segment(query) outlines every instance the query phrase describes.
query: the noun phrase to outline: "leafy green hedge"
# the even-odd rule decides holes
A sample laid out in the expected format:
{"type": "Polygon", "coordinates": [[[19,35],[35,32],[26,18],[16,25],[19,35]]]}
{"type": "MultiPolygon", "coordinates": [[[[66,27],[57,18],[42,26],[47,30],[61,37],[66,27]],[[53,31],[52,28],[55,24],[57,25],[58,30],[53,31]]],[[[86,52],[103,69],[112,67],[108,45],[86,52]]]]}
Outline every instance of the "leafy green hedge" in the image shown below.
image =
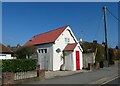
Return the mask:
{"type": "Polygon", "coordinates": [[[12,59],[10,60],[2,60],[2,72],[19,72],[30,71],[35,70],[36,66],[37,60],[33,59],[12,59]]]}

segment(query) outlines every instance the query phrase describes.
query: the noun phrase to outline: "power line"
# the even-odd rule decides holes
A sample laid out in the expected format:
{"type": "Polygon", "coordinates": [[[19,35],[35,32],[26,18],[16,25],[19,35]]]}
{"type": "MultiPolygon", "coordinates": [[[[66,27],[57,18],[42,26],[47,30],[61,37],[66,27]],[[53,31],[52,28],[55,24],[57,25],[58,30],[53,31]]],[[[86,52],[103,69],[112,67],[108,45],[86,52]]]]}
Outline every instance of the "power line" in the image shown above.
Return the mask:
{"type": "Polygon", "coordinates": [[[117,20],[120,22],[119,18],[118,18],[109,10],[107,9],[109,8],[106,8],[109,13],[117,20]]]}
{"type": "Polygon", "coordinates": [[[98,26],[96,32],[94,36],[94,39],[96,39],[99,33],[98,33],[101,27],[101,23],[103,19],[103,14],[101,14],[99,19],[98,22],[98,26]]]}

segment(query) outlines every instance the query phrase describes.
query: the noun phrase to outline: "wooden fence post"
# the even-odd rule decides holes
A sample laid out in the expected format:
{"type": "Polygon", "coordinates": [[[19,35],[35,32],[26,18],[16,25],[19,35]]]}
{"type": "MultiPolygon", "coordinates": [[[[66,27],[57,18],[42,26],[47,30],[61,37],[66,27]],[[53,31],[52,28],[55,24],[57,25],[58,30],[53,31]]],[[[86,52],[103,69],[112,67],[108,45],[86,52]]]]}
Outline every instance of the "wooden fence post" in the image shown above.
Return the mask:
{"type": "Polygon", "coordinates": [[[45,78],[45,70],[40,70],[40,65],[37,65],[36,69],[37,71],[37,78],[38,76],[40,80],[44,80],[45,78]]]}
{"type": "Polygon", "coordinates": [[[36,69],[37,71],[37,77],[39,77],[40,65],[37,65],[36,69]]]}

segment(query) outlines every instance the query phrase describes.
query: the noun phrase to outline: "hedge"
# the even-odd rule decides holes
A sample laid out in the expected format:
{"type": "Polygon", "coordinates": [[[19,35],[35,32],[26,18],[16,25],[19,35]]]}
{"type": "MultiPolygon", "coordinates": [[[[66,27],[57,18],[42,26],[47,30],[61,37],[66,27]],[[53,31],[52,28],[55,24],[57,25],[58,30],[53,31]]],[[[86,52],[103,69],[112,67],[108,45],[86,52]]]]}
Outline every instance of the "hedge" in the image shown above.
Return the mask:
{"type": "Polygon", "coordinates": [[[108,50],[109,54],[109,56],[111,60],[120,60],[120,49],[115,49],[109,48],[109,52],[108,50]]]}
{"type": "Polygon", "coordinates": [[[105,50],[103,46],[102,48],[102,46],[98,44],[97,47],[96,59],[95,57],[96,61],[100,62],[103,61],[105,61],[106,60],[105,55],[105,50]]]}
{"type": "Polygon", "coordinates": [[[31,71],[36,69],[36,66],[37,60],[33,59],[13,59],[9,60],[2,60],[2,72],[15,72],[13,73],[17,72],[20,72],[31,71]]]}

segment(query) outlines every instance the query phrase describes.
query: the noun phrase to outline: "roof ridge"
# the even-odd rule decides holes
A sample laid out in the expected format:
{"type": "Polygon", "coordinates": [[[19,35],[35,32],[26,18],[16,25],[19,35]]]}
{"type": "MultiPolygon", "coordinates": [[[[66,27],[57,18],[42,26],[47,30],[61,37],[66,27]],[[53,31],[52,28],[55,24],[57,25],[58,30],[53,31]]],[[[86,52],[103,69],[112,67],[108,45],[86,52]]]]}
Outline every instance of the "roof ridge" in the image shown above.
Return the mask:
{"type": "Polygon", "coordinates": [[[24,46],[32,45],[41,44],[53,42],[58,38],[63,31],[65,31],[68,26],[62,26],[64,27],[60,27],[56,29],[52,30],[39,34],[33,36],[29,41],[24,44],[24,46]]]}
{"type": "Polygon", "coordinates": [[[32,38],[37,36],[40,35],[48,33],[59,29],[63,29],[65,27],[67,28],[68,26],[69,25],[66,26],[60,27],[56,29],[50,30],[46,32],[41,33],[34,36],[32,38]]]}

